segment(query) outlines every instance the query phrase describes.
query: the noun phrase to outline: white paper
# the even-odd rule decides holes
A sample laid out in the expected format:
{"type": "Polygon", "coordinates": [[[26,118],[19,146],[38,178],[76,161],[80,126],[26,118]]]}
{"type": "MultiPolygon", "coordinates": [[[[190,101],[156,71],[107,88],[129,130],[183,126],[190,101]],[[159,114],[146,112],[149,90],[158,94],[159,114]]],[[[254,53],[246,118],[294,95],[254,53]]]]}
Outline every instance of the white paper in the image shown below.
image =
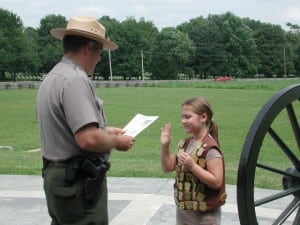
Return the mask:
{"type": "Polygon", "coordinates": [[[156,120],[158,119],[158,116],[147,116],[140,114],[136,114],[132,119],[123,129],[124,131],[125,129],[125,135],[129,135],[135,137],[156,120]]]}

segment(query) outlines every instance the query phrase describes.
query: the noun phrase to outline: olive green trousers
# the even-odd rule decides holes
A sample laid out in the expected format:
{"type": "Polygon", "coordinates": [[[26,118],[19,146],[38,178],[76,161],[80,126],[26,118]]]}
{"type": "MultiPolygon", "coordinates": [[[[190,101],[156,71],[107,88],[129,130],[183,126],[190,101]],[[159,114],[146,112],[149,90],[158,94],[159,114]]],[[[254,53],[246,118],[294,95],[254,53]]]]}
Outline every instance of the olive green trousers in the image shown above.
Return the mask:
{"type": "Polygon", "coordinates": [[[44,171],[44,189],[46,197],[48,212],[52,220],[51,225],[108,225],[108,212],[107,201],[108,203],[107,194],[107,182],[105,177],[102,185],[100,189],[101,194],[99,199],[96,203],[92,204],[88,201],[84,199],[82,193],[82,189],[84,181],[84,178],[80,177],[77,180],[74,185],[68,185],[65,181],[65,168],[57,167],[47,167],[44,171]]]}

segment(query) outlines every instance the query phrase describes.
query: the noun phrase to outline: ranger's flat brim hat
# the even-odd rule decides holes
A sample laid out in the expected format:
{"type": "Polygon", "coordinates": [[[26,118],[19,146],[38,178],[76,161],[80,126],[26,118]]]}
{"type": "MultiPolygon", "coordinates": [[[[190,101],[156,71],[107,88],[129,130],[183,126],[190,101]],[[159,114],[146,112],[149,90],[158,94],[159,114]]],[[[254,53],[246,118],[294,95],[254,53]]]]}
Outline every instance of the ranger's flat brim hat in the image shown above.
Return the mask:
{"type": "Polygon", "coordinates": [[[50,32],[52,36],[62,41],[64,37],[68,35],[72,35],[84,37],[91,39],[97,42],[102,44],[103,48],[103,50],[113,50],[118,48],[118,45],[111,41],[105,38],[105,27],[101,24],[95,19],[91,17],[87,16],[76,16],[78,17],[74,17],[69,20],[66,28],[60,28],[52,29],[50,32]]]}

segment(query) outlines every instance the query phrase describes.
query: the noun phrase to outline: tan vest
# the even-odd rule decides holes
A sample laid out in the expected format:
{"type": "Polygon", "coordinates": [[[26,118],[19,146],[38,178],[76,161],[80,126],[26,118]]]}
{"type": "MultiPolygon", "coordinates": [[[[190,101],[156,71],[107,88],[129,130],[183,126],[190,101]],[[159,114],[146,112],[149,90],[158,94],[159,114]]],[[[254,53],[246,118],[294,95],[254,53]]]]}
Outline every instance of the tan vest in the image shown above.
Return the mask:
{"type": "MultiPolygon", "coordinates": [[[[174,192],[175,202],[177,206],[182,209],[189,209],[201,211],[205,211],[214,209],[224,204],[227,196],[225,192],[225,167],[223,155],[216,141],[208,134],[203,140],[203,142],[199,144],[192,149],[191,156],[196,163],[203,168],[206,169],[206,161],[205,159],[208,152],[212,147],[218,150],[222,156],[223,164],[223,172],[224,170],[223,180],[221,188],[217,190],[209,187],[203,183],[192,173],[187,169],[180,166],[176,165],[176,177],[174,187],[174,192]]],[[[191,138],[189,138],[184,140],[180,141],[177,147],[178,152],[181,151],[186,151],[191,138]]]]}

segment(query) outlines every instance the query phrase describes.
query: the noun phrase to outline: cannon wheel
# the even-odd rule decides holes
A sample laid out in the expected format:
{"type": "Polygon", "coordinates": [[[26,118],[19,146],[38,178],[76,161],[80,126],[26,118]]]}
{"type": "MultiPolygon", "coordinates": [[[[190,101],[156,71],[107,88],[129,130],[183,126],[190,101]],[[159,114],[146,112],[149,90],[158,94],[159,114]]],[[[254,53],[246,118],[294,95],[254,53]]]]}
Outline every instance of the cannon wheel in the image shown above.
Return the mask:
{"type": "Polygon", "coordinates": [[[299,155],[300,143],[300,133],[299,124],[297,118],[297,110],[300,111],[300,85],[296,84],[288,87],[282,90],[272,97],[263,107],[255,119],[247,135],[240,158],[237,182],[237,201],[240,224],[245,225],[251,225],[262,224],[260,221],[260,216],[257,215],[257,208],[262,207],[266,204],[272,203],[284,198],[289,197],[286,204],[269,224],[286,224],[286,221],[293,225],[300,224],[300,167],[299,155]],[[269,173],[273,176],[279,176],[282,183],[282,190],[271,194],[262,198],[256,199],[255,189],[255,180],[259,171],[269,173]],[[279,168],[279,165],[270,164],[260,159],[260,153],[264,147],[263,143],[267,137],[278,148],[273,148],[266,154],[271,154],[275,155],[279,153],[283,155],[282,160],[286,160],[285,164],[290,164],[284,168],[279,168]],[[288,143],[285,139],[285,135],[281,135],[278,129],[273,128],[275,121],[280,118],[285,120],[284,124],[288,127],[291,133],[291,137],[293,144],[288,143]]]}

